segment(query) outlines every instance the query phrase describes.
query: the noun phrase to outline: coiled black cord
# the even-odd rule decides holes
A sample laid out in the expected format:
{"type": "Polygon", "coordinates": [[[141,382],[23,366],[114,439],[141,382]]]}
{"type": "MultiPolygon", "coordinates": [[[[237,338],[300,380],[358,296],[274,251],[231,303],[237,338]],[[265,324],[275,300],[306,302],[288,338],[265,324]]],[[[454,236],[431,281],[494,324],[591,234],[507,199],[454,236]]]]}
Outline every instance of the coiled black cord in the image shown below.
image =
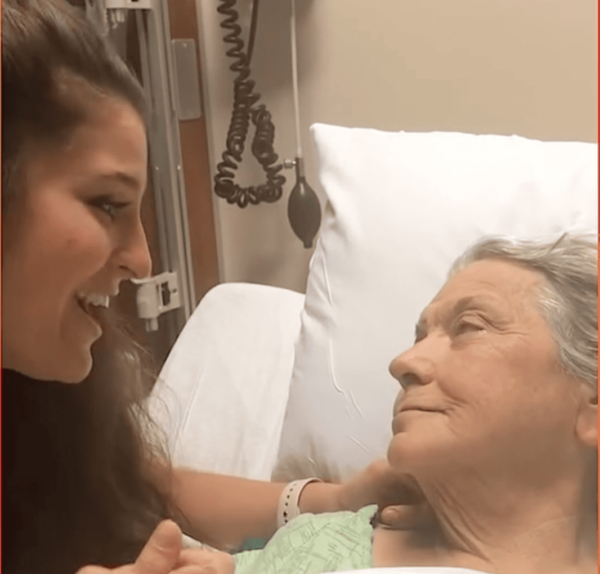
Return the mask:
{"type": "Polygon", "coordinates": [[[226,148],[222,155],[222,160],[217,166],[217,173],[215,177],[215,192],[218,196],[226,199],[228,203],[245,207],[248,203],[275,202],[282,196],[285,177],[280,173],[283,168],[282,164],[276,164],[278,157],[273,148],[275,127],[264,104],[256,105],[261,95],[254,92],[255,82],[250,79],[250,64],[256,29],[259,0],[253,0],[252,21],[248,45],[248,52],[244,54],[244,41],[240,38],[242,30],[237,22],[239,17],[235,7],[237,0],[221,0],[216,10],[225,17],[221,24],[222,28],[230,32],[224,36],[224,42],[233,45],[225,54],[234,60],[229,69],[238,74],[234,81],[234,100],[231,120],[227,135],[226,148]],[[252,153],[259,163],[266,175],[266,182],[256,186],[242,187],[234,182],[235,172],[241,162],[251,121],[256,130],[251,147],[252,153]]]}

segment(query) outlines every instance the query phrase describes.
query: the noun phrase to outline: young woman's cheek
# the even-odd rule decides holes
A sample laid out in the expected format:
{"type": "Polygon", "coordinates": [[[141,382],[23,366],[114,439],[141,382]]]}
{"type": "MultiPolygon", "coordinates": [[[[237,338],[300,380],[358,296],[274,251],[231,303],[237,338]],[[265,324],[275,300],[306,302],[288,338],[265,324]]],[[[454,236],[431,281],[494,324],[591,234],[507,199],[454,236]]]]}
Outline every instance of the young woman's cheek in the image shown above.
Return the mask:
{"type": "Polygon", "coordinates": [[[68,248],[74,257],[82,257],[87,261],[82,263],[83,267],[87,266],[86,263],[91,267],[103,265],[110,256],[115,247],[116,239],[116,232],[108,217],[101,214],[97,215],[91,212],[94,210],[85,205],[78,217],[79,223],[77,227],[71,229],[68,248]],[[108,221],[100,221],[105,218],[108,221]]]}

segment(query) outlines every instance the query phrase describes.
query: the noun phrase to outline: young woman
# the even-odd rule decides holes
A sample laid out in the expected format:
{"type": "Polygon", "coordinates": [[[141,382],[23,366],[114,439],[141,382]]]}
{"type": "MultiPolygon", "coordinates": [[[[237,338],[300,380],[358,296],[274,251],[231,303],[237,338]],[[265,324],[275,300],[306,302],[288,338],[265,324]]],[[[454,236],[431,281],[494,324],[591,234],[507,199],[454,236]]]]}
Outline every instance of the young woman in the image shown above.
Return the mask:
{"type": "MultiPolygon", "coordinates": [[[[6,573],[72,573],[88,563],[111,567],[127,564],[138,574],[164,574],[181,566],[181,526],[189,534],[220,546],[236,545],[248,536],[267,536],[275,532],[278,502],[284,485],[250,481],[171,468],[158,445],[148,444],[142,402],[146,385],[143,353],[130,339],[108,305],[124,280],[149,275],[151,265],[139,211],[146,184],[147,156],[144,101],[139,84],[80,13],[62,0],[4,0],[2,7],[2,300],[3,568],[6,573]]],[[[301,510],[321,511],[373,502],[393,477],[386,467],[375,466],[346,486],[312,483],[305,487],[300,502],[301,510]]]]}

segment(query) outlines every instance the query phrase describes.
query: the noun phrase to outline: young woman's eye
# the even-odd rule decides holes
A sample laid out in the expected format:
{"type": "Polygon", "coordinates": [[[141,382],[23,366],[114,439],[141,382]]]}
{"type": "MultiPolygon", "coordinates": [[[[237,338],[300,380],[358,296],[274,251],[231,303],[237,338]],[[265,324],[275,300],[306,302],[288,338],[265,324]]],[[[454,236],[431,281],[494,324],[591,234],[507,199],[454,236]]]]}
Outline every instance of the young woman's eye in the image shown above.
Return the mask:
{"type": "Polygon", "coordinates": [[[128,205],[127,203],[115,201],[105,197],[95,198],[91,203],[91,205],[96,208],[103,212],[109,217],[114,220],[119,210],[122,209],[128,205]]]}

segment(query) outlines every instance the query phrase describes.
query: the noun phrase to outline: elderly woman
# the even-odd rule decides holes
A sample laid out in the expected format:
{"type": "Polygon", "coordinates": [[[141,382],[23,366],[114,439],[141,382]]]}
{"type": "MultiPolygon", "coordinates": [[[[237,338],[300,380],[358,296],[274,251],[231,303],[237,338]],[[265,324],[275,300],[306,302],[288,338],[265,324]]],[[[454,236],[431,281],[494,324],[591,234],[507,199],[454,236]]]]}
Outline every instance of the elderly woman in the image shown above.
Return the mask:
{"type": "MultiPolygon", "coordinates": [[[[140,214],[147,174],[146,108],[140,84],[80,13],[62,0],[4,0],[2,7],[2,441],[3,492],[2,565],[3,573],[69,574],[88,564],[122,568],[135,574],[199,573],[200,562],[187,566],[180,527],[190,535],[219,546],[237,545],[249,537],[268,537],[276,528],[279,500],[285,485],[170,468],[167,456],[147,440],[143,404],[147,387],[142,353],[107,307],[123,281],[148,275],[151,265],[140,214]]],[[[299,509],[312,512],[351,507],[376,500],[377,480],[386,474],[369,472],[346,486],[312,482],[303,490],[299,509]]]]}
{"type": "Polygon", "coordinates": [[[395,531],[379,526],[376,507],[367,507],[358,512],[300,516],[278,532],[264,550],[238,555],[237,573],[309,573],[383,566],[440,566],[461,568],[461,572],[516,574],[596,574],[597,568],[597,245],[589,238],[565,235],[552,244],[500,239],[485,239],[470,249],[454,264],[447,282],[418,319],[415,345],[392,360],[390,371],[403,387],[393,408],[393,435],[387,459],[426,501],[413,510],[421,516],[410,530],[395,531]]]}

